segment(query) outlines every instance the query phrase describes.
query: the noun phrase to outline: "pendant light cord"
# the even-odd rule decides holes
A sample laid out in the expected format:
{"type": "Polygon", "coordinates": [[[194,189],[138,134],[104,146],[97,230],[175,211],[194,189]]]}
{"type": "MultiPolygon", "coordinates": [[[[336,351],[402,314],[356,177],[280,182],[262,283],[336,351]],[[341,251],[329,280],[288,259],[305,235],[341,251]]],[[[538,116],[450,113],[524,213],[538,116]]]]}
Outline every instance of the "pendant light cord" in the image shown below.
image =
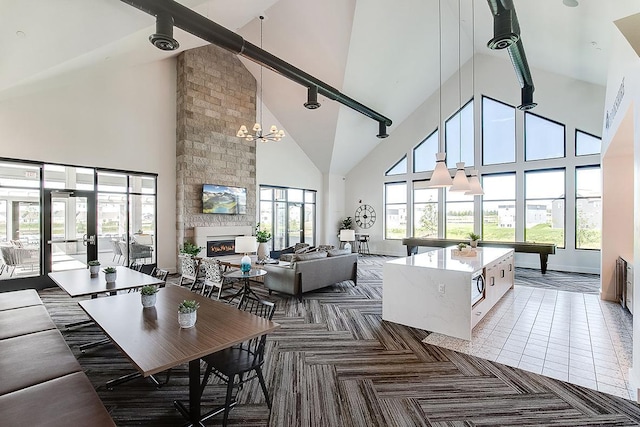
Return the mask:
{"type": "MultiPolygon", "coordinates": [[[[444,132],[442,132],[442,81],[442,33],[441,10],[441,0],[438,0],[438,14],[439,42],[439,89],[438,87],[439,95],[439,121],[438,125],[439,133],[439,151],[441,146],[447,148],[440,141],[444,141],[444,132]]],[[[441,151],[446,152],[446,150],[444,149],[441,151]]]]}
{"type": "MultiPolygon", "coordinates": [[[[260,98],[261,96],[260,105],[260,119],[259,123],[262,128],[263,120],[263,70],[264,66],[260,65],[260,98]]],[[[263,26],[264,16],[260,16],[260,48],[263,49],[263,26]]],[[[259,133],[263,134],[264,130],[259,133]]]]}
{"type": "Polygon", "coordinates": [[[458,76],[459,102],[460,108],[458,116],[459,122],[459,162],[462,162],[462,106],[461,83],[461,25],[461,0],[458,0],[458,76]]]}

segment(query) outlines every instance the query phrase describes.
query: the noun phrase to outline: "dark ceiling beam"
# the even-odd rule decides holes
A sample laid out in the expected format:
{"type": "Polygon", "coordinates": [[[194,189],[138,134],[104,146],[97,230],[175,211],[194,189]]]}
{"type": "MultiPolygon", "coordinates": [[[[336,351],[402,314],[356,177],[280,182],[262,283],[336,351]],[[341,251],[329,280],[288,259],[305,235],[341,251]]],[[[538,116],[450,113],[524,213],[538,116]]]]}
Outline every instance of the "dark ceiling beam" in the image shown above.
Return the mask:
{"type": "Polygon", "coordinates": [[[173,19],[174,25],[208,42],[216,45],[255,62],[260,65],[268,68],[309,89],[316,88],[318,93],[330,99],[338,102],[370,118],[379,122],[379,138],[387,138],[386,127],[393,123],[390,119],[349,97],[322,81],[245,40],[239,35],[172,0],[120,0],[155,17],[169,14],[173,19]]]}

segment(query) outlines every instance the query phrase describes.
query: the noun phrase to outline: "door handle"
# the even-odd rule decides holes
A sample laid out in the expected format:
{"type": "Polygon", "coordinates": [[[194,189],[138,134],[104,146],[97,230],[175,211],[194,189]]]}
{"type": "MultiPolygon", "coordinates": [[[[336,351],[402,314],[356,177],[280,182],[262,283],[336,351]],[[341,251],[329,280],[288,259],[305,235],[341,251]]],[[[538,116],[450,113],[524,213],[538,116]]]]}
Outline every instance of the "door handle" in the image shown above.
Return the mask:
{"type": "Polygon", "coordinates": [[[96,236],[94,235],[89,236],[86,234],[84,234],[83,237],[83,245],[86,246],[88,245],[86,244],[95,245],[96,243],[96,236]]]}

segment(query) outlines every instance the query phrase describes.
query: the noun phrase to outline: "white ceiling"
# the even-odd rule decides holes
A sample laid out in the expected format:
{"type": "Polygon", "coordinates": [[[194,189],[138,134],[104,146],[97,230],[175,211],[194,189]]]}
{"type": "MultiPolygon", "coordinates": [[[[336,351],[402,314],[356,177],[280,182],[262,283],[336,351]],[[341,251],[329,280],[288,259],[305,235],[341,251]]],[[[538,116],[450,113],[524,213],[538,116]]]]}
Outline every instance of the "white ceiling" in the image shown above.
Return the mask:
{"type": "MultiPolygon", "coordinates": [[[[458,46],[462,46],[459,60],[463,63],[472,55],[472,35],[475,40],[475,51],[507,58],[507,52],[491,52],[485,45],[493,34],[491,13],[486,1],[441,0],[441,14],[438,0],[400,0],[392,3],[382,0],[181,0],[182,4],[241,35],[253,44],[259,45],[259,15],[265,14],[263,48],[319,79],[399,124],[439,87],[441,69],[443,82],[458,68],[458,46]],[[458,4],[462,4],[460,14],[462,41],[458,42],[458,4]],[[441,68],[439,58],[439,42],[443,47],[441,68]],[[438,37],[441,16],[442,38],[438,37]]],[[[84,73],[88,67],[101,72],[164,59],[177,54],[160,51],[148,43],[148,35],[156,31],[154,18],[118,0],[0,0],[0,39],[4,40],[0,59],[0,100],[57,85],[66,84],[84,73]]],[[[513,0],[519,19],[524,47],[531,67],[544,69],[600,85],[605,85],[613,21],[640,12],[639,0],[579,0],[579,7],[565,7],[561,0],[513,0]]],[[[345,174],[378,144],[385,142],[376,138],[378,123],[320,95],[321,109],[305,110],[306,89],[268,70],[264,70],[264,100],[267,107],[323,173],[345,174]]],[[[180,51],[205,44],[201,40],[176,28],[174,36],[181,44],[180,51]]],[[[252,74],[259,78],[259,66],[243,59],[252,74]]]]}

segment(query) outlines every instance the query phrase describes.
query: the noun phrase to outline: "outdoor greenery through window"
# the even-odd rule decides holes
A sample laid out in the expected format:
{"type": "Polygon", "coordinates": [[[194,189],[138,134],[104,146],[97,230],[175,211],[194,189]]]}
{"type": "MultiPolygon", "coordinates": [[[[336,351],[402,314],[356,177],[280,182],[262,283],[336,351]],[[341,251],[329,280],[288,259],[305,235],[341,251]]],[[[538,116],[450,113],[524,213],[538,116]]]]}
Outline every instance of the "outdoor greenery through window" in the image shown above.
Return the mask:
{"type": "Polygon", "coordinates": [[[483,164],[486,165],[507,163],[511,163],[515,162],[515,149],[516,143],[515,136],[515,108],[483,96],[482,101],[483,164]]]}
{"type": "Polygon", "coordinates": [[[528,112],[525,112],[525,161],[539,160],[565,157],[565,129],[564,125],[560,124],[528,112]]]}
{"type": "Polygon", "coordinates": [[[525,179],[525,240],[530,242],[547,243],[554,243],[562,249],[565,245],[565,239],[564,235],[565,223],[565,169],[560,170],[548,170],[525,172],[525,179]]]}
{"type": "Polygon", "coordinates": [[[413,161],[414,163],[413,172],[424,172],[433,170],[435,166],[435,156],[438,151],[439,134],[438,130],[433,132],[418,145],[413,150],[413,161]]]}
{"type": "Polygon", "coordinates": [[[516,173],[503,173],[505,174],[484,175],[482,182],[484,192],[483,203],[483,224],[482,239],[492,241],[515,241],[516,231],[516,173]]]}
{"type": "Polygon", "coordinates": [[[271,250],[280,250],[302,242],[307,243],[313,247],[316,243],[315,228],[316,208],[316,191],[303,189],[266,186],[260,186],[259,218],[260,230],[269,232],[272,236],[271,240],[266,243],[271,250]]]}
{"type": "Polygon", "coordinates": [[[407,236],[407,184],[403,182],[396,183],[385,183],[385,239],[401,239],[407,236]]]}
{"type": "Polygon", "coordinates": [[[581,131],[576,130],[575,139],[576,137],[576,156],[599,154],[601,153],[601,139],[581,131]]]}
{"type": "Polygon", "coordinates": [[[445,122],[445,143],[447,156],[446,161],[448,169],[456,169],[456,162],[465,162],[465,166],[469,167],[474,165],[474,134],[473,111],[473,101],[470,101],[465,105],[445,122]]]}
{"type": "Polygon", "coordinates": [[[428,181],[419,181],[413,183],[413,236],[418,237],[424,237],[437,238],[439,233],[439,216],[438,212],[439,208],[439,189],[427,188],[428,181]]]}
{"type": "Polygon", "coordinates": [[[602,216],[602,200],[601,170],[599,166],[576,167],[576,249],[601,249],[602,216]]]}
{"type": "Polygon", "coordinates": [[[468,239],[468,234],[474,231],[474,196],[465,195],[461,192],[455,192],[447,191],[445,196],[446,200],[446,222],[445,229],[446,233],[445,237],[453,239],[468,239]]]}

